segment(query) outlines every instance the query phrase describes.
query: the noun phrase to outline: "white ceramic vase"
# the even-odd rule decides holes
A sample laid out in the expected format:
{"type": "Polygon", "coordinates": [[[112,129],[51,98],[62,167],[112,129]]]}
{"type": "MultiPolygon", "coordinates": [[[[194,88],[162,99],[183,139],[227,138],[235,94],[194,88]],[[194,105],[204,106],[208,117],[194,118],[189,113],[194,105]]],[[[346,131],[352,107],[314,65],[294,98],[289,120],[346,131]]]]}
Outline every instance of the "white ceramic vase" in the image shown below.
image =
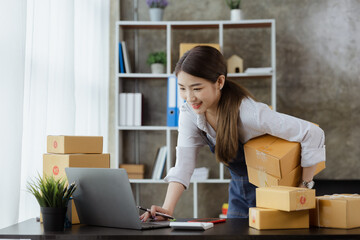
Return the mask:
{"type": "Polygon", "coordinates": [[[231,12],[231,21],[240,21],[242,18],[241,9],[232,9],[231,12]]]}
{"type": "Polygon", "coordinates": [[[158,63],[153,63],[155,64],[151,64],[151,69],[152,73],[163,73],[165,72],[165,68],[164,64],[158,63]]]}
{"type": "Polygon", "coordinates": [[[164,9],[160,8],[151,8],[149,9],[150,15],[150,20],[153,21],[162,21],[163,17],[164,9]]]}

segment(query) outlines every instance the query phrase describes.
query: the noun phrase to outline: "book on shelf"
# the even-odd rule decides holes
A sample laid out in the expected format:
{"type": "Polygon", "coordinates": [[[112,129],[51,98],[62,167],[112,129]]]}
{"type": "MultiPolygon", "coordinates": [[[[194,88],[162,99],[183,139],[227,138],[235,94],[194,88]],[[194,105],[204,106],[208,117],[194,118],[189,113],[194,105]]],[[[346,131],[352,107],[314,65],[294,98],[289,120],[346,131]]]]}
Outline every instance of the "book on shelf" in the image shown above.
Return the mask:
{"type": "Polygon", "coordinates": [[[209,168],[203,167],[199,168],[195,168],[191,178],[191,181],[203,181],[208,179],[209,175],[209,168]]]}
{"type": "Polygon", "coordinates": [[[162,146],[158,151],[157,154],[153,169],[152,175],[152,179],[155,180],[159,180],[161,179],[165,164],[167,156],[167,148],[166,146],[162,146]]]}
{"type": "Polygon", "coordinates": [[[127,98],[127,94],[125,93],[120,93],[119,96],[119,125],[122,126],[126,126],[126,116],[127,98]]]}
{"type": "Polygon", "coordinates": [[[119,109],[119,125],[122,126],[141,126],[142,124],[142,94],[140,93],[120,93],[119,96],[119,101],[118,105],[119,109]]]}
{"type": "Polygon", "coordinates": [[[127,48],[126,42],[124,41],[121,42],[123,55],[124,59],[125,71],[126,73],[130,73],[132,72],[131,67],[130,61],[129,58],[129,54],[127,48]]]}
{"type": "Polygon", "coordinates": [[[267,74],[271,74],[272,72],[272,68],[270,67],[262,67],[258,68],[247,68],[244,73],[248,74],[249,75],[267,74]]]}
{"type": "Polygon", "coordinates": [[[142,94],[140,93],[135,93],[134,96],[134,107],[135,105],[134,112],[134,126],[141,126],[142,120],[142,94]]]}
{"type": "Polygon", "coordinates": [[[133,126],[134,122],[134,109],[135,105],[134,100],[134,93],[127,93],[126,99],[127,103],[126,108],[126,125],[129,126],[133,126]]]}
{"type": "Polygon", "coordinates": [[[119,42],[119,72],[121,73],[125,73],[124,59],[123,57],[122,46],[121,42],[119,42]]]}

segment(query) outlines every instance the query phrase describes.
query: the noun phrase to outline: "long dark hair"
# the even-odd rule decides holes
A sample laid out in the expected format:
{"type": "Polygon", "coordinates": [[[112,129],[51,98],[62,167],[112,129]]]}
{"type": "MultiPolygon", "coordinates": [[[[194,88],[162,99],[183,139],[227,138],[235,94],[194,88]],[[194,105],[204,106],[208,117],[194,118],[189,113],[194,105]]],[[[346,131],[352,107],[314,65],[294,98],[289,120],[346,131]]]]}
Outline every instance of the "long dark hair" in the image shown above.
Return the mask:
{"type": "Polygon", "coordinates": [[[194,76],[202,78],[213,83],[217,82],[219,76],[224,75],[225,77],[225,83],[221,91],[221,95],[217,110],[217,124],[215,154],[218,161],[222,162],[226,165],[237,156],[238,144],[239,139],[238,132],[239,109],[242,99],[246,97],[254,98],[247,90],[237,83],[227,79],[227,64],[222,54],[215,48],[208,46],[197,46],[185,53],[176,64],[175,71],[176,76],[182,71],[194,76]]]}

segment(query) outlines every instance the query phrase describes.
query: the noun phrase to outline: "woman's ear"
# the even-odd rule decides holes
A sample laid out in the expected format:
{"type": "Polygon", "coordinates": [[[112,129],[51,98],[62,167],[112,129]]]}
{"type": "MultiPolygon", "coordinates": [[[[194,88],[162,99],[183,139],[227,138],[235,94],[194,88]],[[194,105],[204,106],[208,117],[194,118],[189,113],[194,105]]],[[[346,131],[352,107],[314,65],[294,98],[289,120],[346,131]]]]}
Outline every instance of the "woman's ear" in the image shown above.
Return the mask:
{"type": "Polygon", "coordinates": [[[220,91],[223,87],[225,83],[225,76],[224,75],[220,75],[217,80],[217,86],[220,91]]]}

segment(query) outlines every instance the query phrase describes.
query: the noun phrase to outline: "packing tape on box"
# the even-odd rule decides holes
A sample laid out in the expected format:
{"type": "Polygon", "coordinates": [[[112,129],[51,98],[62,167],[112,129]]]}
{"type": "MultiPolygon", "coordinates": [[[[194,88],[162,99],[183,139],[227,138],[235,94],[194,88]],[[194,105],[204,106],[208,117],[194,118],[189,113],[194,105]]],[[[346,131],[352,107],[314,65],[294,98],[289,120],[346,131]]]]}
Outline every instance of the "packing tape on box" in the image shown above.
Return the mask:
{"type": "Polygon", "coordinates": [[[256,172],[258,173],[258,179],[261,186],[261,183],[264,183],[264,187],[267,187],[271,185],[268,184],[267,175],[264,171],[260,171],[256,172]]]}
{"type": "Polygon", "coordinates": [[[319,198],[323,199],[324,198],[336,199],[337,198],[360,198],[360,195],[358,194],[351,194],[347,195],[339,194],[335,194],[331,195],[327,195],[321,196],[319,198]]]}
{"type": "Polygon", "coordinates": [[[316,203],[317,221],[317,226],[320,226],[321,228],[320,221],[320,214],[319,201],[325,199],[330,199],[345,198],[360,198],[360,195],[358,194],[351,194],[347,195],[339,194],[334,194],[332,195],[328,195],[320,196],[316,198],[316,203]]]}
{"type": "Polygon", "coordinates": [[[267,161],[267,157],[266,153],[262,152],[258,150],[256,150],[256,155],[257,159],[259,159],[263,161],[263,162],[267,161]]]}

